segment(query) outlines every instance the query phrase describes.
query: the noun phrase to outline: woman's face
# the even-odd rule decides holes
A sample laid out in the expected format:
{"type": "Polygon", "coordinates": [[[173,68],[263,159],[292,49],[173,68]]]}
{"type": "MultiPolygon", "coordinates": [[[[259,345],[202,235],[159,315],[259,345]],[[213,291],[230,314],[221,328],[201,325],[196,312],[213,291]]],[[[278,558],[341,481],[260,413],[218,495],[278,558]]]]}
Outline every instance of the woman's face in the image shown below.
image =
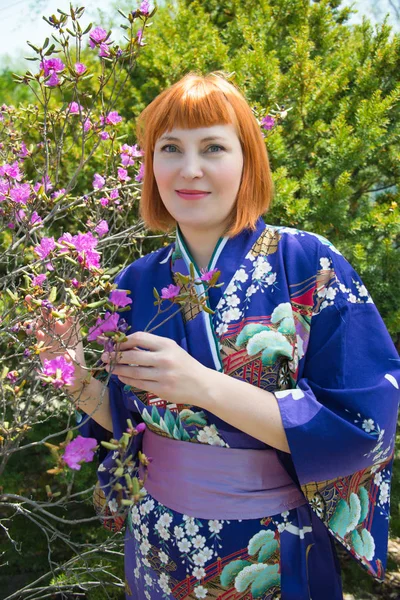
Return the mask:
{"type": "Polygon", "coordinates": [[[243,165],[243,155],[240,142],[233,123],[193,129],[174,129],[163,134],[156,142],[154,153],[154,174],[162,201],[168,211],[181,227],[184,233],[191,230],[222,233],[228,223],[230,215],[235,203],[241,180],[243,165]]]}

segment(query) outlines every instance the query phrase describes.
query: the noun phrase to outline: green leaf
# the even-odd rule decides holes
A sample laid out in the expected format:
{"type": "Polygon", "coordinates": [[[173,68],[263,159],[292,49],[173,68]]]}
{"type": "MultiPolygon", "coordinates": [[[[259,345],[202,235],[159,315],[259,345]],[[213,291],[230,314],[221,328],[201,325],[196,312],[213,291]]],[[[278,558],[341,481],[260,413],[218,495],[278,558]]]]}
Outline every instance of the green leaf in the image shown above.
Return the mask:
{"type": "Polygon", "coordinates": [[[172,413],[169,409],[166,409],[165,412],[164,416],[164,420],[172,436],[173,432],[175,425],[175,419],[172,413]]]}
{"type": "Polygon", "coordinates": [[[39,54],[40,53],[40,49],[36,46],[31,43],[32,42],[27,41],[26,43],[37,53],[39,54]]]}
{"type": "Polygon", "coordinates": [[[151,417],[152,421],[157,424],[161,423],[160,422],[160,415],[158,410],[156,406],[153,406],[152,408],[151,417]]]}

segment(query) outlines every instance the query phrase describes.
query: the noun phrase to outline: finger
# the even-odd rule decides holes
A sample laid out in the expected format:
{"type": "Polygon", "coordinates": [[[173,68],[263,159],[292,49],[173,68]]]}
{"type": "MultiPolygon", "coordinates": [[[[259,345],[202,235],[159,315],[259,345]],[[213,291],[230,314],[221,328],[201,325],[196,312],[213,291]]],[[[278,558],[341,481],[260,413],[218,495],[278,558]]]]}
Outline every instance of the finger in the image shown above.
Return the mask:
{"type": "Polygon", "coordinates": [[[140,350],[130,350],[114,353],[116,352],[108,353],[103,353],[101,357],[101,361],[108,363],[114,363],[132,365],[136,365],[146,367],[154,367],[157,360],[153,353],[140,350]]]}
{"type": "Polygon", "coordinates": [[[170,344],[171,340],[162,336],[158,336],[154,334],[146,332],[139,331],[134,333],[127,336],[128,340],[119,344],[119,350],[129,350],[133,348],[138,347],[146,349],[151,351],[155,351],[163,348],[166,344],[170,344]]]}
{"type": "Polygon", "coordinates": [[[120,378],[123,377],[133,379],[139,379],[143,381],[158,381],[159,372],[156,368],[150,367],[136,367],[120,365],[113,366],[107,365],[105,369],[107,371],[112,373],[110,374],[116,375],[120,378]]]}

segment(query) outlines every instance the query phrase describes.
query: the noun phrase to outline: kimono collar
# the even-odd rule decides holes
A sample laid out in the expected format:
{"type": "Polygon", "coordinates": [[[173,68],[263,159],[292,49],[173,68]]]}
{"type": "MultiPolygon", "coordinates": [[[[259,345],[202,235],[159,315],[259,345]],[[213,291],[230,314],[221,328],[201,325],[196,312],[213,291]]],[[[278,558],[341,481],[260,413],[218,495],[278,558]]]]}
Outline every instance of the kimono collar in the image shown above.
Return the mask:
{"type": "MultiPolygon", "coordinates": [[[[220,237],[216,244],[207,268],[207,272],[215,268],[222,272],[218,283],[223,283],[222,288],[213,288],[209,290],[209,295],[211,307],[214,310],[220,298],[221,298],[234,275],[244,258],[265,228],[265,223],[262,217],[259,217],[254,231],[250,229],[245,229],[237,235],[231,238],[227,237],[220,237]]],[[[172,251],[172,272],[178,271],[184,274],[189,274],[190,262],[194,266],[196,277],[200,278],[201,273],[199,268],[191,254],[180,228],[177,225],[175,245],[172,251]]],[[[204,286],[199,286],[198,292],[204,291],[204,286]]]]}
{"type": "MultiPolygon", "coordinates": [[[[214,312],[218,304],[235,273],[242,263],[246,255],[265,228],[265,224],[261,216],[257,221],[255,230],[245,229],[237,235],[231,238],[226,236],[219,239],[215,247],[208,265],[207,270],[218,269],[221,273],[219,280],[223,285],[219,288],[210,288],[207,292],[203,283],[196,285],[197,294],[207,298],[207,306],[214,312]]],[[[189,347],[191,339],[196,339],[197,343],[191,349],[191,354],[204,364],[219,371],[223,371],[219,348],[219,344],[213,323],[213,315],[202,310],[194,319],[189,321],[186,325],[189,347]]],[[[191,254],[180,229],[176,228],[176,242],[171,250],[171,273],[179,272],[185,275],[190,275],[190,264],[192,263],[194,267],[196,278],[200,279],[201,273],[199,268],[191,254]]]]}

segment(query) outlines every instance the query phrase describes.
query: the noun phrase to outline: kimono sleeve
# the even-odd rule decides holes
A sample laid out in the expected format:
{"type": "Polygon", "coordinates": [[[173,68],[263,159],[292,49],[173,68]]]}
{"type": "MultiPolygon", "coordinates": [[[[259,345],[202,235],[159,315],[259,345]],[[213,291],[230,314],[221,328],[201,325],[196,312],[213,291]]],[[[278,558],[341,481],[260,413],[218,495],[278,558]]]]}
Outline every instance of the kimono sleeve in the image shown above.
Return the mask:
{"type": "Polygon", "coordinates": [[[387,554],[390,488],[399,396],[399,357],[383,322],[372,300],[358,275],[338,252],[326,245],[322,245],[319,263],[321,269],[317,275],[309,341],[303,360],[303,368],[295,389],[275,392],[296,473],[303,492],[311,507],[336,539],[377,579],[383,579],[387,554]]]}

